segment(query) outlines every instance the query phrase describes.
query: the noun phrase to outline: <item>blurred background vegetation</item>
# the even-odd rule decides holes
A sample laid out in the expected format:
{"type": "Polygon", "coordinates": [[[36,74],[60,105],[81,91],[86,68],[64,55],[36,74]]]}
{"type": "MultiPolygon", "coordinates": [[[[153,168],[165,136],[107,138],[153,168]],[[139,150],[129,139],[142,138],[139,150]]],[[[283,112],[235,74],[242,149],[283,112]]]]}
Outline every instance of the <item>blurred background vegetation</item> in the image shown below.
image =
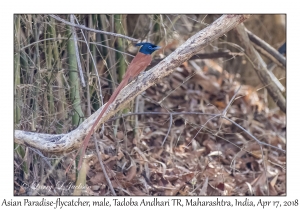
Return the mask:
{"type": "MultiPolygon", "coordinates": [[[[131,41],[102,34],[76,29],[77,43],[75,44],[71,27],[52,18],[48,15],[38,14],[15,14],[14,19],[14,116],[15,129],[52,134],[66,133],[74,129],[86,118],[102,106],[101,97],[106,102],[122,78],[130,61],[137,51],[131,41]],[[82,68],[82,78],[78,68],[82,68]],[[95,61],[97,69],[94,68],[93,60],[95,61]],[[101,84],[102,95],[101,96],[99,84],[101,84]],[[84,38],[89,43],[87,48],[84,38]],[[76,57],[76,47],[79,53],[76,57]]],[[[221,16],[217,15],[191,14],[187,15],[181,14],[145,14],[141,15],[135,14],[107,14],[87,15],[81,14],[76,16],[75,22],[90,28],[121,34],[141,40],[151,42],[164,48],[155,54],[154,61],[159,61],[176,49],[183,42],[221,16]]],[[[250,19],[245,22],[245,27],[275,48],[276,50],[286,41],[286,16],[281,14],[274,15],[252,15],[250,19]]],[[[255,90],[263,86],[250,63],[245,56],[237,56],[232,59],[214,59],[216,63],[225,71],[232,75],[232,80],[247,85],[252,86],[255,90]]],[[[241,52],[240,44],[234,29],[209,45],[200,53],[210,53],[224,51],[241,52]]],[[[286,71],[277,67],[272,71],[285,87],[285,77],[286,71]]],[[[276,106],[268,96],[265,89],[260,89],[260,93],[265,94],[265,101],[271,109],[276,106]]],[[[23,158],[27,148],[16,145],[16,156],[23,158]]],[[[22,163],[24,174],[29,174],[29,167],[28,163],[22,163]]],[[[64,19],[71,22],[70,15],[58,15],[64,19]]],[[[269,59],[261,55],[267,64],[272,63],[269,59]]],[[[31,161],[38,161],[37,157],[31,161]]]]}
{"type": "MultiPolygon", "coordinates": [[[[98,83],[91,58],[81,32],[77,29],[78,45],[80,56],[80,61],[87,86],[83,87],[79,78],[74,44],[70,27],[55,20],[47,15],[15,15],[15,53],[14,57],[15,65],[14,75],[15,79],[15,128],[23,130],[51,133],[65,133],[75,128],[87,115],[96,110],[101,106],[98,83]]],[[[165,51],[172,51],[185,40],[217,19],[220,15],[119,15],[80,15],[76,16],[80,24],[96,29],[123,34],[135,38],[152,42],[165,47],[165,51]]],[[[104,94],[106,100],[121,79],[132,57],[109,49],[111,48],[134,55],[136,50],[130,41],[100,34],[85,31],[85,36],[90,43],[89,47],[97,64],[97,70],[101,78],[101,83],[105,91],[110,94],[104,94]]],[[[285,15],[253,15],[245,24],[248,29],[277,49],[286,40],[285,21],[285,15]]],[[[252,67],[245,57],[237,57],[222,63],[222,67],[230,73],[237,74],[237,80],[244,84],[249,84],[256,88],[261,84],[252,67]]],[[[207,52],[213,52],[228,49],[232,51],[237,51],[231,43],[240,44],[233,30],[203,50],[207,52]]],[[[284,78],[285,72],[279,69],[275,69],[276,78],[284,78]]],[[[69,15],[59,15],[66,20],[70,20],[69,15]]],[[[280,80],[285,86],[285,78],[280,80]]]]}

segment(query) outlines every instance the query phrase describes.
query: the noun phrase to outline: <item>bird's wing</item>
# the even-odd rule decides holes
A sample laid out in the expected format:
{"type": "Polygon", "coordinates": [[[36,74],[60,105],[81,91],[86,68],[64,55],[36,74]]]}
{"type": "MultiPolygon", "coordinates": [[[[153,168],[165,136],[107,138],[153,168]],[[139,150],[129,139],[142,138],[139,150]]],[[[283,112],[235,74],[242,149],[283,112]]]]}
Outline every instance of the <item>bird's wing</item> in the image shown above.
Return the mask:
{"type": "Polygon", "coordinates": [[[130,78],[136,77],[141,71],[145,70],[148,65],[150,65],[152,59],[151,55],[147,55],[139,52],[134,58],[128,67],[126,73],[129,74],[130,78]]]}

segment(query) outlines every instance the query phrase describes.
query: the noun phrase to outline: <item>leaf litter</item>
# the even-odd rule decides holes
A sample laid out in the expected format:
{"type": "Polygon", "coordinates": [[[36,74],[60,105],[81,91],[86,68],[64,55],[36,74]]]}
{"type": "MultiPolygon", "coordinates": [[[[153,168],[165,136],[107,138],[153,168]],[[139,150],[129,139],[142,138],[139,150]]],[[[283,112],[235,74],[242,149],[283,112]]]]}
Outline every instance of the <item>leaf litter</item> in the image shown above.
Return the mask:
{"type": "MultiPolygon", "coordinates": [[[[104,162],[117,195],[133,195],[154,196],[167,195],[171,196],[220,195],[285,195],[286,171],[286,157],[285,153],[263,145],[263,155],[260,144],[233,123],[218,117],[213,118],[204,114],[221,114],[226,107],[240,85],[238,82],[232,82],[232,75],[225,71],[217,74],[218,70],[208,67],[206,62],[198,60],[183,64],[176,72],[156,85],[146,90],[144,113],[138,115],[138,127],[134,127],[136,122],[129,117],[123,119],[126,126],[119,126],[117,137],[119,144],[119,151],[116,155],[116,143],[112,141],[104,141],[109,144],[104,150],[105,155],[104,162]],[[174,113],[170,127],[170,117],[167,113],[174,113]],[[188,76],[194,72],[194,76],[185,81],[188,76]],[[155,112],[163,114],[150,114],[146,112],[155,112]],[[166,142],[161,145],[167,134],[166,142]]],[[[263,96],[252,87],[243,85],[228,109],[226,116],[244,128],[261,141],[282,149],[286,150],[286,119],[284,114],[277,110],[270,110],[264,103],[263,96]]],[[[98,159],[90,163],[90,175],[87,180],[87,185],[96,186],[93,191],[93,195],[110,195],[109,189],[100,169],[98,159]]],[[[113,120],[107,123],[105,138],[113,139],[113,131],[110,126],[113,120]]]]}

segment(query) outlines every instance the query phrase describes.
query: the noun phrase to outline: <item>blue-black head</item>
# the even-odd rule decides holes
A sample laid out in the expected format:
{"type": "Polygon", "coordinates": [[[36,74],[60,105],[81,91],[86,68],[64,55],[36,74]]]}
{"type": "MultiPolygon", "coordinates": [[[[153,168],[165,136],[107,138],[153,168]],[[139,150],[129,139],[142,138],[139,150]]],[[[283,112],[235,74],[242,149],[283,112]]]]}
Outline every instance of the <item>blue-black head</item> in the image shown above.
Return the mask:
{"type": "Polygon", "coordinates": [[[154,45],[150,43],[144,42],[140,43],[137,43],[136,46],[142,46],[139,51],[140,52],[144,54],[149,55],[151,54],[156,50],[160,49],[161,47],[154,45]]]}

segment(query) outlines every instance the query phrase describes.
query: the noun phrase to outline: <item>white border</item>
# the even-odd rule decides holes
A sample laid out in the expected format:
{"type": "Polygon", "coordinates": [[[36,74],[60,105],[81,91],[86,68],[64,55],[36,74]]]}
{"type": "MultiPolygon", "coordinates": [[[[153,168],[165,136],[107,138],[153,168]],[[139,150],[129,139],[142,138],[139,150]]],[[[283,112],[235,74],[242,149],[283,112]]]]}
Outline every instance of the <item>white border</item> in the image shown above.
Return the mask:
{"type": "MultiPolygon", "coordinates": [[[[300,84],[299,53],[299,15],[297,5],[287,1],[259,1],[255,0],[251,1],[191,1],[185,0],[181,2],[173,1],[159,1],[155,0],[147,1],[122,1],[118,0],[108,1],[88,1],[84,2],[66,1],[27,1],[11,1],[2,3],[0,23],[1,29],[1,58],[1,80],[0,84],[1,98],[1,121],[1,145],[0,160],[1,166],[0,199],[0,209],[8,209],[8,207],[1,206],[3,198],[23,201],[26,197],[13,197],[13,108],[13,14],[18,13],[113,13],[199,13],[254,13],[287,13],[287,53],[288,57],[287,62],[287,93],[288,104],[287,115],[288,123],[287,148],[288,154],[287,190],[288,197],[264,197],[261,199],[277,201],[292,200],[299,198],[300,182],[298,178],[300,173],[297,154],[299,153],[300,147],[298,138],[300,129],[298,123],[299,119],[298,115],[300,108],[299,90],[297,84],[300,84]]],[[[104,198],[85,197],[81,197],[81,200],[101,200],[104,198]]],[[[215,197],[201,197],[201,200],[210,200],[215,199],[215,197]]],[[[76,197],[63,197],[62,199],[67,200],[76,199],[76,197]]],[[[251,201],[258,201],[261,197],[251,197],[251,201]]],[[[28,198],[32,200],[40,200],[43,198],[32,197],[28,198]]],[[[55,201],[57,197],[47,197],[47,200],[51,200],[55,201]]],[[[234,201],[235,197],[228,197],[227,199],[234,201]]],[[[141,200],[143,197],[135,197],[136,200],[141,200]]],[[[62,209],[71,209],[75,207],[65,207],[62,209]]],[[[126,209],[135,207],[122,207],[126,209]]],[[[156,208],[167,208],[165,207],[153,207],[156,208]]],[[[141,207],[144,208],[154,208],[152,207],[141,207]]],[[[167,197],[162,197],[162,199],[167,199],[167,197]]]]}

